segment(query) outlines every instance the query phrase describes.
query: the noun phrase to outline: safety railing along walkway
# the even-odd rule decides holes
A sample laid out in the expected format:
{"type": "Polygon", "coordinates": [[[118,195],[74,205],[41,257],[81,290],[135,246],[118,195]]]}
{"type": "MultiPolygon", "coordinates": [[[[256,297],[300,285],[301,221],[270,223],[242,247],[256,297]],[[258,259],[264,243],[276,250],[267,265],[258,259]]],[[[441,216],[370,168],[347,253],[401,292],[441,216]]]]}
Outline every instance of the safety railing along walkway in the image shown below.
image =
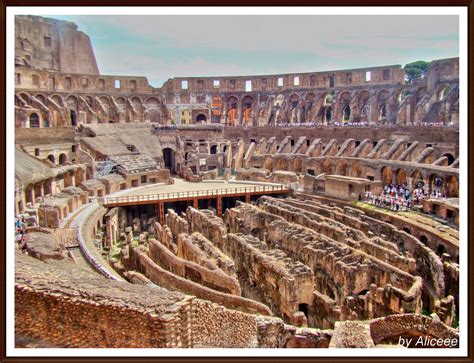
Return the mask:
{"type": "Polygon", "coordinates": [[[264,193],[268,192],[273,193],[282,193],[289,192],[290,189],[284,185],[256,185],[258,186],[229,188],[225,189],[213,189],[194,191],[171,192],[151,194],[144,195],[109,197],[104,197],[103,206],[109,206],[121,204],[138,203],[176,200],[189,199],[207,197],[231,196],[258,193],[264,193]]]}

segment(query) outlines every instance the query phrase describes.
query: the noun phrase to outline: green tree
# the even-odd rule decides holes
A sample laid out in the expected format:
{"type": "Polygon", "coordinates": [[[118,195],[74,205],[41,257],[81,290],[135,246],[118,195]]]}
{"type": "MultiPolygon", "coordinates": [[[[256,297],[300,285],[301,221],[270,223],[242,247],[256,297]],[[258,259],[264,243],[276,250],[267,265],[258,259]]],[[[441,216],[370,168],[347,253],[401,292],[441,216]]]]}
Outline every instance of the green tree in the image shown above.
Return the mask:
{"type": "Polygon", "coordinates": [[[423,78],[430,64],[430,62],[419,60],[421,61],[416,61],[405,65],[404,70],[406,75],[406,79],[408,83],[411,83],[413,80],[423,78]]]}

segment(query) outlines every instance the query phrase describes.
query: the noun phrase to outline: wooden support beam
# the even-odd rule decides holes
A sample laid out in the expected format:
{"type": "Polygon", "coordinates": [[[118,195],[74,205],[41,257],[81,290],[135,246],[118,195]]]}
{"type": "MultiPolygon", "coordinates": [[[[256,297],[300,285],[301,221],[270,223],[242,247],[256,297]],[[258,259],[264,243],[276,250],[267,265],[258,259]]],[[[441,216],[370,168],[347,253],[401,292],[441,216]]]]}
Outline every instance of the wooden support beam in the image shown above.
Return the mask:
{"type": "Polygon", "coordinates": [[[199,209],[198,199],[197,198],[193,198],[193,208],[198,209],[199,209]]]}
{"type": "Polygon", "coordinates": [[[165,225],[165,217],[164,204],[165,203],[160,201],[158,204],[159,212],[158,214],[160,223],[162,226],[165,225]]]}
{"type": "Polygon", "coordinates": [[[251,195],[248,193],[246,193],[245,196],[245,203],[250,204],[251,200],[251,195]]]}
{"type": "Polygon", "coordinates": [[[222,198],[223,197],[219,196],[217,198],[217,216],[220,217],[222,216],[222,198]]]}

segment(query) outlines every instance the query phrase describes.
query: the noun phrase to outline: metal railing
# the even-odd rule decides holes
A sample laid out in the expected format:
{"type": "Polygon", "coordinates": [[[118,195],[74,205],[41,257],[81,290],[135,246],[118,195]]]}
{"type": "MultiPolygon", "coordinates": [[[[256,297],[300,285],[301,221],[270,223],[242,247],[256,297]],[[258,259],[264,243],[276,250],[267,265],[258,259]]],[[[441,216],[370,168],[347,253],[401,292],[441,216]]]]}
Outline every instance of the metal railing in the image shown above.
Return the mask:
{"type": "Polygon", "coordinates": [[[284,185],[257,185],[259,186],[244,187],[240,187],[225,189],[214,189],[195,191],[172,192],[143,195],[131,196],[105,197],[103,204],[106,206],[118,204],[123,204],[162,201],[197,198],[202,197],[213,197],[233,195],[252,193],[279,192],[289,192],[289,188],[284,185]]]}

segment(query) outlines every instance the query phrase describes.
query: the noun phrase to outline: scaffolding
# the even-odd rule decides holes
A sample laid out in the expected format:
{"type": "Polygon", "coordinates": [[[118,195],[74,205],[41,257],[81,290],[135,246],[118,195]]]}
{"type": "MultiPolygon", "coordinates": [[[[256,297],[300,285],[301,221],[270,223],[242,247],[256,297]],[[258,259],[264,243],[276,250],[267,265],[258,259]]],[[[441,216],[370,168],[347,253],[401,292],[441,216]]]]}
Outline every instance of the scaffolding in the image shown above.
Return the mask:
{"type": "Polygon", "coordinates": [[[117,163],[112,160],[108,160],[104,161],[100,161],[95,163],[96,169],[96,176],[94,177],[102,177],[111,174],[116,174],[117,172],[117,163]]]}

